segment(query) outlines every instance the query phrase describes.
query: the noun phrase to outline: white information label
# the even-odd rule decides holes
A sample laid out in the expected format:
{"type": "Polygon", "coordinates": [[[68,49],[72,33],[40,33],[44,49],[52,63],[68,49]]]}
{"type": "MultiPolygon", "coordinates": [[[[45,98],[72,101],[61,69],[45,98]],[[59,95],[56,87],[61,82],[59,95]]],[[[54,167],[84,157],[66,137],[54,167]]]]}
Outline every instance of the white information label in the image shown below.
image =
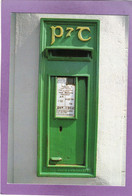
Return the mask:
{"type": "MultiPolygon", "coordinates": [[[[68,78],[60,77],[58,77],[57,80],[57,93],[56,110],[56,117],[74,117],[75,113],[75,84],[68,84],[68,78]]],[[[73,77],[72,80],[74,80],[73,77]]]]}

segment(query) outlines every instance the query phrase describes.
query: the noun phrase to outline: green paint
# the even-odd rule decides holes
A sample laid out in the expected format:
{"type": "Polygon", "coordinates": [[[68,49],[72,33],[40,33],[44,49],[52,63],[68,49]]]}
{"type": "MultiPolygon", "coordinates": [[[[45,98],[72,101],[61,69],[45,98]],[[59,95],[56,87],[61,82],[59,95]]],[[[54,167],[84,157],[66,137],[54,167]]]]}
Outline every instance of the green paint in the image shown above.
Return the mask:
{"type": "MultiPolygon", "coordinates": [[[[38,176],[74,177],[96,177],[96,159],[97,137],[98,95],[98,76],[99,72],[98,69],[99,47],[99,21],[95,20],[82,20],[60,19],[41,19],[40,34],[40,53],[39,76],[38,110],[38,176]],[[56,116],[57,88],[57,77],[72,78],[75,84],[75,116],[56,116]],[[51,46],[51,26],[62,26],[64,34],[60,37],[55,37],[55,41],[51,46]],[[77,27],[90,27],[90,32],[83,30],[82,35],[83,39],[91,38],[89,41],[82,42],[84,41],[79,40],[77,27]],[[67,27],[73,28],[74,29],[69,36],[66,36],[68,32],[67,27]]],[[[59,35],[59,29],[56,29],[56,34],[59,35]]]]}

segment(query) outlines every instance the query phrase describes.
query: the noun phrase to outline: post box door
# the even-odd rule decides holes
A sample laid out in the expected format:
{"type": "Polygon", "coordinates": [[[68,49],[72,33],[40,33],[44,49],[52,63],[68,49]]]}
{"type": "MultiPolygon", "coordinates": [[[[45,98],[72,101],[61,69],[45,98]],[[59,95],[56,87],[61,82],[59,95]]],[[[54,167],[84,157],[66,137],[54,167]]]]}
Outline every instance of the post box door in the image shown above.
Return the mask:
{"type": "Polygon", "coordinates": [[[85,166],[86,143],[87,125],[87,119],[88,117],[87,110],[88,102],[87,104],[88,97],[87,93],[88,77],[62,77],[50,77],[51,82],[50,99],[50,112],[49,133],[48,137],[49,145],[48,150],[49,158],[48,156],[49,161],[49,165],[62,166],[85,166]]]}

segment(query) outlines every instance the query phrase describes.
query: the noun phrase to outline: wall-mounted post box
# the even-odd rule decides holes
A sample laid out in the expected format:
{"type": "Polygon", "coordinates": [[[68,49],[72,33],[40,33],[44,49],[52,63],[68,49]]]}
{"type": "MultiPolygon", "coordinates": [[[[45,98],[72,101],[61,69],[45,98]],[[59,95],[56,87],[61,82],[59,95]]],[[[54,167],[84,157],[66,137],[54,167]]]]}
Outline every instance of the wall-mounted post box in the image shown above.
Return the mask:
{"type": "Polygon", "coordinates": [[[45,19],[41,18],[40,37],[40,55],[39,78],[38,115],[38,176],[76,177],[94,177],[96,173],[96,162],[97,128],[98,89],[98,72],[99,42],[99,21],[95,20],[51,19],[45,19]]]}

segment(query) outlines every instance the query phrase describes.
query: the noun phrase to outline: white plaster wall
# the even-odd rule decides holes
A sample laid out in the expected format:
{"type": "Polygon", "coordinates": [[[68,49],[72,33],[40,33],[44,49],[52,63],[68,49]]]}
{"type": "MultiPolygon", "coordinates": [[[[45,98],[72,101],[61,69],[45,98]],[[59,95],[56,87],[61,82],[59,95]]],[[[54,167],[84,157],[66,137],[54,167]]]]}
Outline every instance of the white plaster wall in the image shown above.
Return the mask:
{"type": "Polygon", "coordinates": [[[8,168],[8,183],[32,183],[55,184],[73,184],[96,185],[114,185],[118,186],[125,185],[125,165],[126,143],[126,119],[127,85],[127,30],[128,18],[124,16],[106,16],[62,15],[30,14],[12,14],[11,37],[11,49],[10,72],[10,85],[9,116],[9,123],[8,168]],[[63,18],[71,18],[100,19],[100,37],[99,88],[99,108],[98,131],[97,160],[97,178],[59,178],[37,177],[36,173],[37,167],[37,105],[38,83],[39,51],[39,39],[40,19],[41,17],[52,18],[50,17],[63,18]]]}

